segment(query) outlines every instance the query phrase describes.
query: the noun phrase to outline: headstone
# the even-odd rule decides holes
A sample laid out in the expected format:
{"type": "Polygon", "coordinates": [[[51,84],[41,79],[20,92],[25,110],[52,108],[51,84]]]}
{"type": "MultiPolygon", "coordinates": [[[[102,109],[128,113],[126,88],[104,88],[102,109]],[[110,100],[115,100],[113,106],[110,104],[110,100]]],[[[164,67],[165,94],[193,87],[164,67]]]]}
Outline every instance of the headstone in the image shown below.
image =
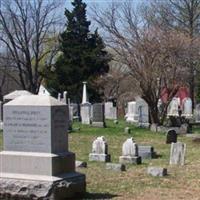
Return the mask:
{"type": "Polygon", "coordinates": [[[137,97],[136,100],[136,114],[138,117],[138,125],[141,127],[149,127],[149,112],[148,103],[147,105],[146,101],[139,97],[137,97]]]}
{"type": "Polygon", "coordinates": [[[68,151],[68,138],[67,133],[69,120],[67,105],[50,96],[44,95],[32,95],[28,96],[22,96],[4,105],[4,132],[3,136],[4,144],[4,151],[0,152],[0,199],[6,199],[5,194],[10,200],[19,199],[42,199],[51,199],[58,200],[73,196],[75,193],[79,193],[85,192],[85,175],[75,172],[75,154],[68,151]]]}
{"type": "Polygon", "coordinates": [[[195,110],[195,121],[198,123],[200,123],[200,104],[197,104],[195,110]]]}
{"type": "Polygon", "coordinates": [[[130,102],[128,102],[128,111],[125,117],[127,122],[134,123],[138,122],[138,116],[136,112],[136,102],[134,101],[130,102]]]}
{"type": "Polygon", "coordinates": [[[83,124],[87,124],[87,125],[91,124],[91,104],[89,103],[85,103],[81,105],[81,123],[83,124]]]}
{"type": "Polygon", "coordinates": [[[143,159],[151,159],[156,157],[156,152],[154,151],[154,147],[152,146],[138,145],[138,155],[143,159]]]}
{"type": "Polygon", "coordinates": [[[71,103],[71,105],[73,109],[73,119],[75,119],[79,120],[80,118],[80,109],[79,104],[75,103],[71,103]]]}
{"type": "Polygon", "coordinates": [[[106,102],[105,105],[105,119],[109,119],[113,120],[117,119],[117,111],[116,107],[113,106],[113,102],[106,102]]]}
{"type": "Polygon", "coordinates": [[[105,127],[105,121],[104,108],[104,104],[100,103],[95,103],[94,105],[93,103],[92,110],[92,126],[99,127],[105,127]]]}
{"type": "Polygon", "coordinates": [[[116,163],[106,163],[106,169],[116,171],[126,171],[126,166],[124,164],[116,163]]]}
{"type": "Polygon", "coordinates": [[[192,102],[191,98],[187,97],[188,98],[184,98],[183,101],[183,106],[182,115],[180,116],[184,116],[186,118],[192,118],[193,115],[192,110],[192,102]]]}
{"type": "Polygon", "coordinates": [[[171,101],[168,107],[167,116],[173,116],[178,117],[179,115],[179,110],[180,102],[180,98],[174,97],[171,101]]]}
{"type": "Polygon", "coordinates": [[[186,146],[187,145],[181,142],[176,142],[178,143],[173,143],[171,144],[170,159],[170,165],[184,165],[185,161],[186,146]]]}
{"type": "Polygon", "coordinates": [[[171,129],[167,131],[166,138],[166,144],[176,143],[177,141],[177,132],[173,129],[171,129]]]}
{"type": "Polygon", "coordinates": [[[3,130],[3,103],[4,102],[0,101],[0,130],[3,130]]]}
{"type": "Polygon", "coordinates": [[[76,161],[75,165],[76,163],[76,168],[87,168],[87,162],[81,161],[76,161]]]}
{"type": "Polygon", "coordinates": [[[126,164],[124,163],[137,164],[141,164],[141,160],[142,161],[140,156],[138,156],[138,145],[134,142],[133,138],[131,138],[127,139],[123,144],[122,149],[122,156],[119,157],[119,163],[126,164]]]}
{"type": "Polygon", "coordinates": [[[131,132],[131,131],[130,127],[125,127],[124,131],[126,134],[130,134],[131,132]]]}
{"type": "Polygon", "coordinates": [[[147,175],[148,174],[152,176],[154,176],[157,177],[155,176],[162,177],[167,175],[167,169],[166,168],[158,167],[148,167],[147,171],[147,175]]]}
{"type": "Polygon", "coordinates": [[[3,97],[3,102],[5,103],[10,101],[13,100],[18,97],[28,95],[26,96],[31,95],[33,94],[28,91],[24,90],[16,90],[8,94],[3,97]]]}
{"type": "Polygon", "coordinates": [[[101,137],[97,137],[97,139],[93,141],[92,148],[92,153],[89,154],[89,160],[92,161],[109,162],[110,162],[110,155],[108,153],[108,146],[106,141],[104,137],[102,135],[101,137]]]}
{"type": "Polygon", "coordinates": [[[38,96],[39,95],[46,95],[50,96],[50,94],[48,90],[41,84],[39,88],[38,96]]]}

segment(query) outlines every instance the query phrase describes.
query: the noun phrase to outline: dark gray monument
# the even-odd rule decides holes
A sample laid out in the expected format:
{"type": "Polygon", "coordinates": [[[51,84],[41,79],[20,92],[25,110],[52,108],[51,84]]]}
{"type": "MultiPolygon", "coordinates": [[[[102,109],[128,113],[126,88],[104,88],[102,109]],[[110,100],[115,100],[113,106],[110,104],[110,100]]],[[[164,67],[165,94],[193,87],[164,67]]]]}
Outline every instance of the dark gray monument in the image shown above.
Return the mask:
{"type": "Polygon", "coordinates": [[[138,146],[138,155],[143,159],[151,159],[156,157],[156,151],[155,153],[154,148],[153,146],[139,145],[138,146]]]}
{"type": "Polygon", "coordinates": [[[92,126],[99,127],[105,127],[105,121],[104,108],[104,104],[100,103],[95,103],[94,105],[93,103],[92,110],[92,126]]]}
{"type": "Polygon", "coordinates": [[[176,143],[177,141],[177,134],[175,130],[173,129],[171,129],[167,131],[166,140],[166,144],[176,143]]]}
{"type": "Polygon", "coordinates": [[[67,105],[59,101],[52,97],[45,95],[40,96],[36,95],[32,95],[28,96],[22,96],[15,99],[4,105],[4,132],[3,136],[4,146],[4,151],[0,152],[0,199],[14,200],[17,199],[33,199],[37,200],[42,199],[47,199],[58,200],[71,197],[77,193],[81,193],[85,192],[86,185],[85,180],[85,175],[75,172],[75,154],[68,151],[68,137],[67,133],[69,122],[67,105]]]}

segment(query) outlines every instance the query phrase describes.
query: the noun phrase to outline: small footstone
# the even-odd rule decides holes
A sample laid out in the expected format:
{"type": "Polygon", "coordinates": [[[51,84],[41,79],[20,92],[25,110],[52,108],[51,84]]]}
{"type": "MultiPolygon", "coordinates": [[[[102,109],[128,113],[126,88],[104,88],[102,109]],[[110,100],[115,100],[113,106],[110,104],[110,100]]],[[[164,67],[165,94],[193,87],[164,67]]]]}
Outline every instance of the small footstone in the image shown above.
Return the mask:
{"type": "Polygon", "coordinates": [[[167,169],[166,168],[158,167],[148,167],[147,172],[147,174],[154,176],[157,176],[162,177],[167,175],[167,169]]]}
{"type": "Polygon", "coordinates": [[[114,124],[118,124],[119,123],[118,120],[114,120],[114,124]]]}
{"type": "Polygon", "coordinates": [[[131,129],[128,127],[127,126],[124,130],[124,131],[126,134],[130,134],[131,133],[131,129]]]}
{"type": "Polygon", "coordinates": [[[87,162],[80,161],[76,161],[75,165],[76,163],[76,168],[87,168],[87,162]]]}
{"type": "Polygon", "coordinates": [[[106,163],[106,169],[110,170],[119,171],[126,171],[126,166],[124,164],[114,163],[106,163]]]}

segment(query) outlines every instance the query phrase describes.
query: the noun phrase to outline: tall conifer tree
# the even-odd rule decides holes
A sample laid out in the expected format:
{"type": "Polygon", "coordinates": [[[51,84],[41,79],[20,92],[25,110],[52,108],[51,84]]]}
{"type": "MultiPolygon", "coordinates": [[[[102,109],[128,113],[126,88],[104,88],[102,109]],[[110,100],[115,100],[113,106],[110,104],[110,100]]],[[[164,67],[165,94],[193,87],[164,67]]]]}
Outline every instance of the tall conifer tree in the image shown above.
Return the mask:
{"type": "Polygon", "coordinates": [[[90,21],[87,20],[86,11],[86,4],[81,1],[83,0],[74,0],[72,3],[73,7],[73,11],[65,10],[65,15],[67,19],[66,28],[64,32],[60,36],[60,50],[62,53],[58,58],[55,65],[55,69],[53,73],[53,78],[47,81],[47,85],[52,88],[59,92],[66,90],[73,101],[80,102],[82,94],[82,82],[87,80],[88,84],[88,91],[91,101],[100,101],[100,95],[97,87],[95,86],[94,81],[98,76],[107,72],[108,72],[109,68],[108,64],[109,60],[109,56],[105,50],[105,47],[101,37],[99,35],[97,30],[93,33],[89,32],[90,21]]]}

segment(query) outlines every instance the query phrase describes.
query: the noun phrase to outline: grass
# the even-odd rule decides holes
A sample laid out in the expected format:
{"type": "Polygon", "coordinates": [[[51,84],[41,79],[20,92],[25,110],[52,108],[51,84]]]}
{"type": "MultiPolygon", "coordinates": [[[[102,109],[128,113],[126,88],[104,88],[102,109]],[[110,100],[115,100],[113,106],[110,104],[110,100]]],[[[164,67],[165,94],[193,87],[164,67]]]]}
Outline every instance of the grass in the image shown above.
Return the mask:
{"type": "MultiPolygon", "coordinates": [[[[165,135],[161,133],[153,133],[146,129],[137,128],[131,125],[127,125],[122,119],[117,125],[111,121],[107,121],[107,128],[96,128],[80,124],[77,122],[72,126],[76,131],[79,126],[81,130],[69,133],[69,150],[76,153],[76,160],[88,161],[88,168],[84,169],[77,169],[82,173],[86,174],[87,188],[87,193],[83,199],[122,199],[147,200],[145,199],[154,200],[163,200],[192,199],[196,200],[200,199],[199,195],[200,191],[200,144],[196,144],[192,142],[192,138],[188,138],[183,136],[178,138],[178,140],[187,143],[186,160],[186,164],[183,166],[168,166],[170,145],[165,144],[165,135]],[[120,155],[123,142],[129,137],[133,137],[138,144],[147,144],[152,145],[157,153],[161,155],[159,159],[145,160],[143,161],[142,165],[127,165],[127,171],[123,172],[116,172],[105,169],[105,163],[89,162],[88,160],[88,156],[91,151],[93,141],[96,137],[101,135],[105,136],[109,146],[108,150],[111,155],[111,161],[117,163],[120,155]],[[146,174],[147,166],[160,166],[168,168],[169,176],[163,177],[165,178],[152,177],[146,174]],[[131,134],[125,134],[123,129],[127,126],[131,127],[131,134]]],[[[0,146],[2,146],[2,139],[0,139],[0,146]]],[[[197,133],[198,129],[194,131],[197,133]]]]}

